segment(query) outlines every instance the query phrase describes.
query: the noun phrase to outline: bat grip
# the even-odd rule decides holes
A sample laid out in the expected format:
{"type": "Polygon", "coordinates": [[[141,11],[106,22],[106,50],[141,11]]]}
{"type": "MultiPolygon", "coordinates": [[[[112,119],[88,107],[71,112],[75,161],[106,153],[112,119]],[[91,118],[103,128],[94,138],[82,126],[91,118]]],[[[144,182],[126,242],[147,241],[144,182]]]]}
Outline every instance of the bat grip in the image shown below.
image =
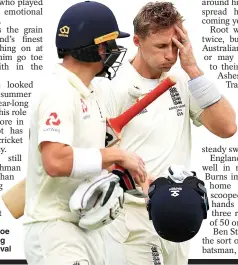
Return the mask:
{"type": "Polygon", "coordinates": [[[123,127],[132,119],[156,99],[176,83],[177,82],[173,81],[170,77],[168,77],[162,81],[159,85],[150,92],[143,98],[140,101],[136,103],[131,107],[123,113],[117,117],[109,119],[110,124],[113,129],[118,133],[120,133],[123,127]]]}
{"type": "Polygon", "coordinates": [[[122,167],[117,164],[114,164],[113,169],[114,170],[118,170],[124,173],[126,170],[126,169],[122,167]]]}

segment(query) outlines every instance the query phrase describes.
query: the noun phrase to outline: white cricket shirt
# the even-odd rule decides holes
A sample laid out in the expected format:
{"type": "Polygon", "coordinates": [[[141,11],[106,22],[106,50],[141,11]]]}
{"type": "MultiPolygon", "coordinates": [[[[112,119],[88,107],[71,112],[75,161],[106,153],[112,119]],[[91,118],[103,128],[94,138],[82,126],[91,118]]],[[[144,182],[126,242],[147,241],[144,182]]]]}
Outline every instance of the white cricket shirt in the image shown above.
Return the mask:
{"type": "MultiPolygon", "coordinates": [[[[41,155],[39,148],[40,143],[46,141],[62,143],[73,147],[90,148],[104,148],[105,144],[105,139],[106,123],[99,97],[91,85],[88,90],[78,77],[60,65],[57,65],[55,74],[51,75],[44,83],[43,90],[34,102],[30,124],[31,134],[29,146],[29,155],[26,186],[25,224],[40,221],[45,221],[59,219],[74,222],[78,222],[78,217],[69,211],[69,199],[78,186],[87,176],[83,177],[79,180],[68,177],[50,177],[45,171],[42,164],[41,155]]],[[[102,174],[100,170],[97,174],[102,174]]]]}
{"type": "Polygon", "coordinates": [[[167,73],[163,73],[160,80],[154,79],[148,79],[141,76],[129,62],[125,62],[114,79],[110,82],[101,82],[100,85],[104,94],[104,98],[108,116],[115,117],[122,113],[135,103],[139,99],[137,94],[145,94],[154,89],[161,80],[170,75],[176,76],[177,84],[163,94],[125,126],[120,143],[120,147],[126,150],[135,152],[142,157],[146,165],[147,172],[155,178],[159,177],[170,164],[182,164],[189,167],[191,148],[191,132],[190,119],[196,126],[200,126],[199,117],[202,111],[191,95],[188,89],[188,77],[184,72],[174,69],[167,73]]]}

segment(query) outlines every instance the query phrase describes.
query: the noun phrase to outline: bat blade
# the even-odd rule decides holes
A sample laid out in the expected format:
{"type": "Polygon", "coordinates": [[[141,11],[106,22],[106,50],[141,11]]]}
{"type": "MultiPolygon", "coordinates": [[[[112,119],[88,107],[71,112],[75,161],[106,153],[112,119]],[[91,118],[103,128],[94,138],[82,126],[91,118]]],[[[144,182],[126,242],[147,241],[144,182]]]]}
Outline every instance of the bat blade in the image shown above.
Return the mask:
{"type": "Polygon", "coordinates": [[[115,145],[121,138],[121,131],[126,124],[130,121],[144,109],[171,87],[176,84],[176,80],[175,77],[168,77],[165,79],[156,87],[143,98],[132,106],[130,108],[120,115],[118,117],[114,118],[107,119],[107,130],[106,137],[105,146],[108,147],[115,145]]]}
{"type": "Polygon", "coordinates": [[[16,184],[5,193],[1,196],[2,200],[6,207],[14,218],[17,219],[24,215],[25,199],[25,180],[23,180],[16,184]]]}

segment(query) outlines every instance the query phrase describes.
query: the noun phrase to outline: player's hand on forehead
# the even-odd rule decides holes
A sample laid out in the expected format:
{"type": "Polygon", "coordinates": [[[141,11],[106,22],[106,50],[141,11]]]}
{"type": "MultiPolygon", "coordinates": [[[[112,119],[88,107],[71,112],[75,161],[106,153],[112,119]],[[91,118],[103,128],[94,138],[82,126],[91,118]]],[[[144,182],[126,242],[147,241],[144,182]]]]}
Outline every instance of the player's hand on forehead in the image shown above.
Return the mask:
{"type": "Polygon", "coordinates": [[[189,43],[190,41],[189,39],[187,30],[185,29],[182,23],[177,24],[175,25],[175,29],[177,34],[176,35],[178,36],[178,40],[179,40],[181,44],[189,43]]]}
{"type": "Polygon", "coordinates": [[[178,26],[176,25],[173,26],[174,32],[174,33],[172,37],[172,42],[174,42],[173,39],[174,38],[180,42],[181,41],[181,37],[178,31],[177,30],[178,26]]]}
{"type": "Polygon", "coordinates": [[[173,35],[172,40],[177,47],[178,47],[179,51],[180,62],[181,66],[185,72],[189,75],[190,72],[195,70],[193,69],[198,67],[197,66],[196,60],[194,56],[191,43],[189,39],[187,31],[181,23],[174,26],[177,34],[178,37],[179,35],[179,39],[174,36],[173,35]]]}

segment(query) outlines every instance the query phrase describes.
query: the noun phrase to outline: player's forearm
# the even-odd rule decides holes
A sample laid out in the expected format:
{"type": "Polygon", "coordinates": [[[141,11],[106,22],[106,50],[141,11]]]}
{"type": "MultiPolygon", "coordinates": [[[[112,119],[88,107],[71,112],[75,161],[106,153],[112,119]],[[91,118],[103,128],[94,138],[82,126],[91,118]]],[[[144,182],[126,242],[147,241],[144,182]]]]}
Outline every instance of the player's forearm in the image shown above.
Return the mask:
{"type": "Polygon", "coordinates": [[[113,164],[117,163],[121,163],[123,161],[124,157],[123,151],[116,147],[109,147],[111,148],[106,148],[99,150],[101,151],[102,159],[102,168],[105,169],[109,169],[113,164]]]}
{"type": "Polygon", "coordinates": [[[204,74],[203,73],[203,72],[197,65],[196,63],[194,66],[188,67],[188,69],[186,69],[186,72],[190,78],[191,79],[197,78],[198,77],[204,74]]]}
{"type": "Polygon", "coordinates": [[[95,174],[99,172],[103,169],[106,169],[115,163],[119,163],[123,161],[124,157],[124,151],[116,147],[106,148],[102,149],[90,148],[72,148],[72,147],[57,143],[44,143],[41,146],[42,161],[46,173],[52,177],[71,176],[77,174],[80,178],[80,174],[82,177],[95,172],[95,174]]]}
{"type": "Polygon", "coordinates": [[[212,105],[204,109],[204,110],[200,116],[200,120],[203,125],[209,130],[216,135],[223,138],[227,138],[232,136],[236,133],[237,129],[236,120],[236,116],[235,112],[229,102],[223,97],[219,100],[219,101],[212,105]]]}

